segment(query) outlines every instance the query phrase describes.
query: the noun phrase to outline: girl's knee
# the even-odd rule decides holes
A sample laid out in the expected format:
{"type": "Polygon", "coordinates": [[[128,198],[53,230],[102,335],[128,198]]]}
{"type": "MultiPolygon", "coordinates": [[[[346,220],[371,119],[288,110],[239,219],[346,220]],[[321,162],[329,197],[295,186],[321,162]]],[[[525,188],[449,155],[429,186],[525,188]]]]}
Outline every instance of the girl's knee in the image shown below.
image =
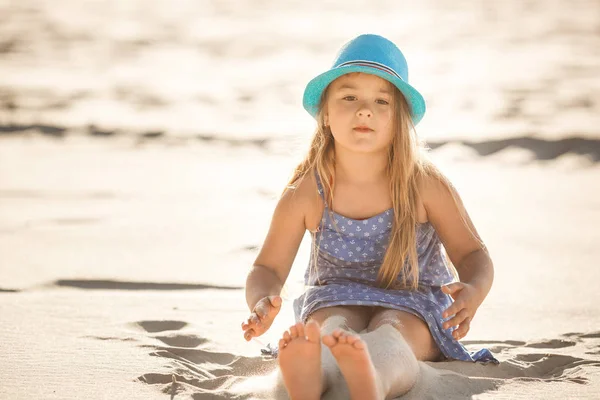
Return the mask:
{"type": "Polygon", "coordinates": [[[310,315],[309,318],[318,322],[321,327],[321,332],[325,333],[329,333],[338,328],[350,331],[359,332],[367,328],[371,316],[369,307],[350,306],[346,307],[337,306],[320,309],[310,315]]]}
{"type": "Polygon", "coordinates": [[[331,334],[335,329],[351,330],[349,326],[347,318],[343,316],[339,315],[332,315],[325,319],[321,325],[321,334],[331,334]]]}

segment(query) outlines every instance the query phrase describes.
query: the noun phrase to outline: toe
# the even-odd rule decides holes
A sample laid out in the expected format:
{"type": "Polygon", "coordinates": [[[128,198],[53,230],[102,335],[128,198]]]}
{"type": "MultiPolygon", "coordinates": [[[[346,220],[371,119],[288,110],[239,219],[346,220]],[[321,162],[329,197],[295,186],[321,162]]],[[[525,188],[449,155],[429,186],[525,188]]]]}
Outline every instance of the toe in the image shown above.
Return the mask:
{"type": "Polygon", "coordinates": [[[318,323],[314,321],[309,321],[311,322],[307,323],[304,329],[305,334],[309,341],[313,343],[318,343],[320,338],[320,328],[318,323]]]}
{"type": "Polygon", "coordinates": [[[326,335],[322,337],[322,341],[326,346],[330,348],[336,345],[337,344],[337,340],[331,335],[326,335]]]}
{"type": "Polygon", "coordinates": [[[298,333],[298,337],[303,338],[305,337],[304,325],[302,323],[298,323],[297,325],[296,323],[296,328],[298,333]]]}
{"type": "Polygon", "coordinates": [[[296,326],[296,325],[290,327],[289,331],[291,335],[291,338],[294,339],[298,338],[298,330],[296,326]]]}
{"type": "Polygon", "coordinates": [[[352,345],[353,344],[358,340],[360,340],[360,338],[359,336],[351,335],[347,335],[346,337],[347,343],[352,345]]]}
{"type": "Polygon", "coordinates": [[[286,343],[292,340],[292,338],[289,332],[287,331],[285,331],[283,335],[283,339],[286,343]]]}
{"type": "MultiPolygon", "coordinates": [[[[356,340],[351,343],[354,348],[359,349],[366,349],[366,343],[358,337],[357,340],[356,340]]],[[[350,341],[349,342],[350,344],[350,341]]]]}

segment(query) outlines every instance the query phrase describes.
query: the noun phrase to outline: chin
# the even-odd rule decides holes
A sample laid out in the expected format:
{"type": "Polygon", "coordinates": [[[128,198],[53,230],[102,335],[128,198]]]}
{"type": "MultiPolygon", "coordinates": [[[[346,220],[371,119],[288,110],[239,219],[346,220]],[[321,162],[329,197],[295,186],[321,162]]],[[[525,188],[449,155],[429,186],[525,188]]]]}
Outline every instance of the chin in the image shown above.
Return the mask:
{"type": "Polygon", "coordinates": [[[388,146],[383,146],[372,143],[356,143],[349,145],[343,147],[345,147],[349,150],[358,153],[377,153],[383,151],[388,146]]]}
{"type": "Polygon", "coordinates": [[[380,152],[388,148],[389,143],[382,143],[381,138],[370,136],[357,137],[353,135],[349,135],[347,136],[343,135],[336,138],[334,134],[335,145],[342,147],[350,151],[358,153],[373,153],[380,152]]]}

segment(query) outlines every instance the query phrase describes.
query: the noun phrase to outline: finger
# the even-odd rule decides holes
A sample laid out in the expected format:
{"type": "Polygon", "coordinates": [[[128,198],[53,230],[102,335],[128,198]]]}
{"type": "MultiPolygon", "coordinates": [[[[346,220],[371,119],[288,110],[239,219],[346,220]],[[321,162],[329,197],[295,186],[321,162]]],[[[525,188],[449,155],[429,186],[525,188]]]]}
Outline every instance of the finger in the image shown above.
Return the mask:
{"type": "Polygon", "coordinates": [[[458,300],[457,300],[452,303],[452,305],[445,310],[442,315],[443,318],[448,318],[448,317],[456,314],[465,307],[462,301],[458,300]]]}
{"type": "Polygon", "coordinates": [[[247,325],[251,325],[257,322],[258,320],[258,316],[253,312],[248,318],[246,322],[245,322],[247,325]]]}
{"type": "Polygon", "coordinates": [[[454,282],[449,284],[448,284],[441,287],[442,291],[447,294],[451,294],[461,290],[462,288],[463,290],[464,284],[461,282],[454,282]]]}
{"type": "Polygon", "coordinates": [[[282,299],[280,296],[276,295],[274,296],[270,296],[268,297],[269,301],[273,307],[278,308],[280,308],[282,304],[282,299]]]}
{"type": "Polygon", "coordinates": [[[271,296],[261,299],[255,306],[254,311],[260,319],[262,319],[274,313],[277,314],[282,304],[282,300],[280,296],[271,296]]]}
{"type": "Polygon", "coordinates": [[[454,299],[456,299],[464,288],[464,284],[463,284],[459,282],[457,283],[450,284],[446,286],[442,286],[442,292],[443,292],[449,295],[454,299]]]}
{"type": "Polygon", "coordinates": [[[252,322],[253,318],[256,318],[256,315],[253,311],[244,322],[244,323],[249,325],[253,323],[252,322]]]}
{"type": "Polygon", "coordinates": [[[258,317],[253,312],[246,322],[246,325],[251,326],[255,325],[258,321],[258,317]]]}
{"type": "Polygon", "coordinates": [[[263,299],[255,306],[254,310],[254,314],[256,314],[259,319],[261,319],[268,314],[268,313],[270,309],[271,308],[269,303],[263,299]]]}
{"type": "Polygon", "coordinates": [[[470,325],[471,319],[470,317],[467,317],[463,323],[452,333],[456,340],[457,340],[461,339],[466,336],[466,335],[470,329],[470,325]]]}
{"type": "Polygon", "coordinates": [[[444,323],[443,326],[444,329],[447,329],[451,327],[460,325],[468,316],[468,313],[466,309],[463,309],[457,313],[454,317],[444,323]]]}

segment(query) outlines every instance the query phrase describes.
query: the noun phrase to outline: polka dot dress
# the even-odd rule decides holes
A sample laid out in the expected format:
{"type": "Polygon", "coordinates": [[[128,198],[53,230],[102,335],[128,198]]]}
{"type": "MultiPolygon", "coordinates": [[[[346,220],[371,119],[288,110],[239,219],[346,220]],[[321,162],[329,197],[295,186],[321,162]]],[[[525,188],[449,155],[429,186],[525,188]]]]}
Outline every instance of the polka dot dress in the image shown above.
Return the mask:
{"type": "MultiPolygon", "coordinates": [[[[310,264],[305,273],[306,292],[294,301],[294,309],[297,320],[305,322],[310,315],[321,308],[337,306],[377,306],[410,312],[426,322],[433,337],[446,358],[460,360],[498,363],[488,349],[482,349],[476,352],[470,352],[451,335],[454,328],[443,329],[442,325],[445,321],[440,314],[452,303],[452,298],[441,291],[442,285],[452,282],[454,278],[446,262],[439,237],[431,224],[427,223],[417,225],[417,247],[419,270],[419,289],[415,291],[377,288],[376,284],[377,274],[386,250],[393,221],[393,209],[363,220],[355,220],[330,211],[326,205],[318,232],[313,235],[313,252],[315,245],[319,246],[316,256],[312,253],[310,264]]],[[[318,191],[323,197],[323,188],[317,176],[318,191]]]]}

